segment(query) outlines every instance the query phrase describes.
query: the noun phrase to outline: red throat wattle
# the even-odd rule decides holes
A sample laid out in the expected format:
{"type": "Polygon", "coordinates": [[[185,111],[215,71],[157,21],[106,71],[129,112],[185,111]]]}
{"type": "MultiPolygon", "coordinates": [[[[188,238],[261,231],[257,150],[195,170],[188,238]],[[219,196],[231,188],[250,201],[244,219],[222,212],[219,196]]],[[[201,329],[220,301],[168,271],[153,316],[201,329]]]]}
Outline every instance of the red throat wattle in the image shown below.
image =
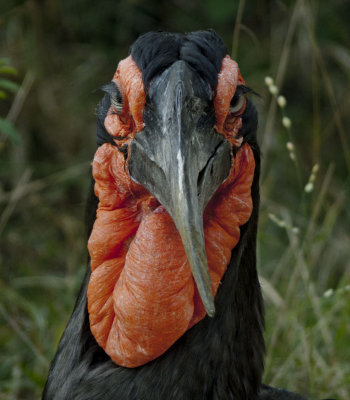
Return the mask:
{"type": "MultiPolygon", "coordinates": [[[[96,219],[88,244],[91,261],[91,274],[88,290],[88,307],[91,331],[97,342],[118,365],[132,368],[145,364],[161,355],[190,328],[204,318],[206,314],[191,273],[181,238],[170,216],[163,206],[144,188],[130,179],[127,162],[117,147],[106,143],[97,150],[93,163],[93,174],[95,181],[95,193],[99,199],[96,219]]],[[[229,264],[232,250],[240,239],[240,227],[248,221],[252,211],[251,187],[255,166],[253,152],[248,144],[244,144],[234,157],[229,176],[218,189],[206,207],[203,218],[206,250],[213,296],[217,291],[221,280],[229,264]]],[[[109,110],[105,122],[106,130],[116,138],[118,145],[127,143],[143,128],[142,113],[145,103],[145,97],[141,72],[130,56],[119,63],[114,79],[122,93],[124,101],[123,111],[119,116],[109,110]]],[[[214,102],[216,117],[216,129],[234,146],[241,146],[241,140],[237,138],[242,122],[240,117],[228,120],[230,101],[235,92],[238,83],[244,83],[236,63],[227,56],[223,60],[214,102]]]]}

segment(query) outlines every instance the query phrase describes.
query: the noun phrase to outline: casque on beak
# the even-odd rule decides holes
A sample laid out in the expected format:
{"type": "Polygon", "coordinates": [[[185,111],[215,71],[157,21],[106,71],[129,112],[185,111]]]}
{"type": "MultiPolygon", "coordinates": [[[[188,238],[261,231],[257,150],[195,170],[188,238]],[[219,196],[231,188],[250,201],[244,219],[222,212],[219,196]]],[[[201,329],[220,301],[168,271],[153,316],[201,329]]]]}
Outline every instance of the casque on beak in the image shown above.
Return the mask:
{"type": "Polygon", "coordinates": [[[149,190],[167,210],[171,216],[181,237],[191,270],[204,306],[208,315],[213,317],[215,309],[205,247],[203,224],[204,209],[215,192],[228,175],[231,167],[230,144],[214,130],[215,116],[211,90],[207,83],[183,61],[178,61],[151,82],[148,93],[143,118],[146,128],[137,134],[130,144],[129,171],[131,178],[149,190]]]}

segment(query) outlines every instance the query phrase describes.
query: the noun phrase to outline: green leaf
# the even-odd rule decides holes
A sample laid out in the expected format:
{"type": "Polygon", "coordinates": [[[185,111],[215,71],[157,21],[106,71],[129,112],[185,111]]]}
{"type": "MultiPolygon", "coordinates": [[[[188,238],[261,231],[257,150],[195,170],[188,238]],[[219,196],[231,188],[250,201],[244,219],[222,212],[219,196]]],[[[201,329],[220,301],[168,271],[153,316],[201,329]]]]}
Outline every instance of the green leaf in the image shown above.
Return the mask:
{"type": "Polygon", "coordinates": [[[10,139],[13,143],[18,144],[20,143],[20,135],[16,129],[13,124],[6,120],[0,117],[0,132],[1,132],[10,138],[10,139]]]}
{"type": "Polygon", "coordinates": [[[6,99],[7,97],[7,93],[4,91],[0,90],[0,99],[6,99]]]}
{"type": "Polygon", "coordinates": [[[14,67],[8,66],[4,65],[6,66],[0,66],[0,73],[2,74],[6,74],[17,75],[17,71],[14,67]]]}
{"type": "Polygon", "coordinates": [[[18,90],[19,89],[19,85],[16,83],[10,81],[6,79],[0,79],[0,87],[6,89],[11,92],[16,93],[18,90]]]}

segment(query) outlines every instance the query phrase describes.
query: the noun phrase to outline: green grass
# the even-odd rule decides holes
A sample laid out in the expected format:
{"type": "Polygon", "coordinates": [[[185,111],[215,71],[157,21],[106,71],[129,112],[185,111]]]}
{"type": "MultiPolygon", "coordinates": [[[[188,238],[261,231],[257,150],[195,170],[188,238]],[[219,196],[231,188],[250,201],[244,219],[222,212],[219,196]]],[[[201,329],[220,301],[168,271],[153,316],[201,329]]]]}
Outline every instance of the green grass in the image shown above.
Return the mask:
{"type": "MultiPolygon", "coordinates": [[[[349,6],[341,0],[332,3],[332,13],[324,2],[293,0],[277,3],[271,8],[242,1],[232,14],[231,7],[212,13],[177,10],[187,15],[182,31],[212,26],[230,42],[248,85],[262,96],[254,99],[259,111],[259,138],[263,153],[261,208],[258,242],[258,265],[266,307],[266,338],[267,352],[264,382],[308,395],[312,399],[333,398],[344,400],[350,399],[350,288],[349,147],[346,126],[350,125],[349,108],[350,54],[348,50],[349,27],[347,21],[349,6]],[[273,77],[279,91],[288,100],[285,108],[280,107],[264,82],[266,75],[273,77]],[[313,190],[307,193],[304,189],[317,162],[319,169],[313,178],[313,190]],[[282,123],[283,116],[289,117],[292,124],[287,130],[282,123]],[[294,143],[294,161],[290,157],[287,142],[294,143]],[[269,25],[262,37],[259,23],[269,25]],[[232,29],[232,21],[236,18],[236,29],[232,29]],[[190,13],[199,17],[187,18],[190,13]]],[[[84,223],[84,207],[89,181],[89,163],[93,154],[94,119],[93,107],[100,95],[90,92],[111,78],[117,59],[126,56],[126,47],[135,35],[126,25],[107,43],[108,34],[94,42],[95,28],[87,23],[74,27],[75,19],[64,20],[55,1],[46,9],[13,5],[7,0],[9,10],[4,15],[4,35],[0,37],[2,50],[12,57],[22,79],[18,78],[19,92],[0,101],[0,111],[21,136],[18,145],[7,134],[0,137],[0,399],[39,399],[46,379],[48,367],[73,306],[86,265],[86,241],[84,223]],[[62,20],[62,38],[49,29],[62,20]],[[116,36],[119,41],[120,53],[114,53],[116,36]],[[27,15],[35,22],[33,26],[26,24],[27,15]]],[[[100,18],[96,11],[86,7],[86,18],[100,18]]],[[[122,6],[127,10],[137,6],[125,1],[122,6]]],[[[216,7],[212,1],[205,1],[209,11],[216,7]]],[[[0,78],[14,79],[4,71],[0,78]]],[[[148,13],[142,29],[147,30],[148,13]]],[[[173,22],[168,18],[169,30],[173,22]]]]}
{"type": "Polygon", "coordinates": [[[282,387],[308,395],[313,399],[330,397],[344,400],[350,397],[350,326],[348,318],[350,308],[349,245],[349,214],[346,199],[349,194],[349,149],[345,136],[345,131],[335,96],[336,86],[330,73],[326,67],[325,57],[315,38],[314,26],[310,21],[316,16],[310,2],[295,2],[283,44],[276,75],[277,86],[281,85],[287,74],[292,53],[296,58],[299,48],[293,44],[293,38],[303,32],[302,39],[311,51],[313,64],[310,71],[313,115],[312,135],[302,139],[300,132],[311,132],[297,115],[290,128],[283,127],[282,118],[289,114],[289,106],[279,109],[274,95],[270,96],[270,105],[266,116],[263,143],[264,163],[262,183],[262,211],[260,221],[259,246],[259,266],[266,303],[266,333],[267,353],[265,373],[265,381],[274,386],[282,387]],[[331,115],[334,119],[335,131],[338,135],[336,159],[325,157],[326,131],[321,128],[329,123],[331,115]],[[340,159],[346,172],[341,176],[336,176],[340,159]],[[305,155],[305,146],[313,156],[313,163],[307,162],[305,155]],[[326,104],[327,114],[321,114],[321,101],[326,104]],[[279,143],[273,143],[273,136],[278,137],[279,143]],[[277,167],[279,172],[270,171],[277,167]]]}

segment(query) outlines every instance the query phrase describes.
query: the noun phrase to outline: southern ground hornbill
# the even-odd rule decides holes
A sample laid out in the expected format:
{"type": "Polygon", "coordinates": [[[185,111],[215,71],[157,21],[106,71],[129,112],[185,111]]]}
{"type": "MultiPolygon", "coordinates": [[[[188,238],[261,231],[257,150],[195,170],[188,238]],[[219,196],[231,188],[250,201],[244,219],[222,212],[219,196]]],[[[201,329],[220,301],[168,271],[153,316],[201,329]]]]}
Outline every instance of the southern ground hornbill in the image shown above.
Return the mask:
{"type": "Polygon", "coordinates": [[[256,268],[256,238],[259,201],[259,182],[260,156],[256,138],[257,116],[255,108],[247,97],[248,90],[237,65],[228,55],[224,43],[212,30],[185,34],[154,32],[143,35],[132,45],[130,55],[120,62],[112,81],[102,88],[106,93],[98,107],[97,136],[98,147],[92,166],[94,183],[89,210],[89,266],[71,318],[63,335],[51,367],[43,398],[81,400],[96,399],[141,400],[215,399],[219,400],[302,399],[299,395],[261,385],[264,351],[263,329],[264,323],[262,298],[256,268]]]}

